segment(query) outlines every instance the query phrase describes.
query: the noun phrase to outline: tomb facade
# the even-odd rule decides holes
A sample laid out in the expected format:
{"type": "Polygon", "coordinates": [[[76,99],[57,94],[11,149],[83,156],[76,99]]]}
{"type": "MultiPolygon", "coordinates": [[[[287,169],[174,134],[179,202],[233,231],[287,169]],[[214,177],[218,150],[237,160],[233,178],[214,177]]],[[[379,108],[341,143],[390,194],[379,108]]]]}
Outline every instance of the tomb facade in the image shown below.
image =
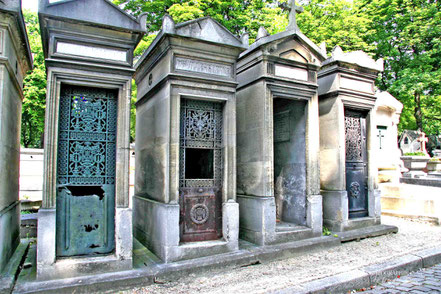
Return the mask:
{"type": "Polygon", "coordinates": [[[401,152],[398,146],[398,125],[401,113],[404,105],[389,93],[384,91],[377,91],[376,95],[377,97],[374,108],[376,128],[376,136],[378,152],[377,155],[378,178],[379,182],[391,182],[398,183],[401,172],[402,163],[400,158],[401,152]]]}
{"type": "MultiPolygon", "coordinates": [[[[7,264],[10,260],[20,242],[20,233],[19,176],[20,142],[20,133],[23,92],[23,79],[28,71],[32,68],[32,58],[21,8],[21,1],[17,0],[0,1],[0,138],[0,237],[0,277],[7,264]]],[[[5,284],[0,280],[0,293],[5,284]]]]}
{"type": "Polygon", "coordinates": [[[131,83],[133,72],[133,51],[145,32],[145,16],[136,19],[106,0],[82,0],[60,1],[41,0],[39,4],[39,17],[47,74],[47,90],[44,157],[43,201],[38,216],[37,279],[61,278],[128,269],[132,268],[132,211],[129,205],[129,142],[131,83]]]}
{"type": "Polygon", "coordinates": [[[375,61],[366,54],[360,51],[345,53],[338,46],[332,51],[332,56],[324,62],[318,76],[319,90],[320,124],[320,174],[323,199],[323,213],[324,225],[332,231],[342,231],[380,224],[381,207],[377,179],[377,166],[376,157],[378,152],[374,109],[376,98],[374,84],[376,77],[383,68],[382,60],[375,61]]]}
{"type": "Polygon", "coordinates": [[[262,245],[298,240],[322,235],[322,198],[320,194],[319,171],[319,137],[317,79],[317,73],[326,54],[304,35],[300,32],[295,21],[295,13],[302,10],[291,0],[290,25],[286,31],[270,36],[264,28],[260,28],[256,42],[240,55],[237,65],[238,84],[237,101],[237,195],[240,211],[240,237],[251,242],[262,245]]]}
{"type": "Polygon", "coordinates": [[[134,210],[134,233],[136,238],[164,261],[169,262],[238,250],[238,232],[239,210],[236,200],[236,59],[245,48],[241,41],[220,24],[208,17],[177,24],[169,16],[165,15],[161,31],[137,64],[135,80],[138,86],[135,156],[136,160],[134,210]]]}

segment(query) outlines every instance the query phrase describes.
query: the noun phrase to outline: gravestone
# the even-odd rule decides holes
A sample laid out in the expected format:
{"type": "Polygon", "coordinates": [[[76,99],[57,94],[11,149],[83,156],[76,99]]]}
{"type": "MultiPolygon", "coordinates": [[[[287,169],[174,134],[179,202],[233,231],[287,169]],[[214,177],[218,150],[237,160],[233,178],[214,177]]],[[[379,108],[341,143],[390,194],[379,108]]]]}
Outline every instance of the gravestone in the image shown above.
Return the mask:
{"type": "Polygon", "coordinates": [[[323,211],[324,225],[335,231],[342,231],[379,224],[381,212],[380,205],[380,195],[377,185],[377,169],[378,139],[373,110],[376,99],[374,83],[377,76],[384,68],[381,60],[376,62],[362,51],[344,53],[338,46],[332,51],[332,56],[325,61],[318,75],[319,90],[320,124],[320,168],[321,186],[323,197],[323,211]]]}
{"type": "Polygon", "coordinates": [[[264,28],[260,28],[256,42],[240,55],[237,65],[238,84],[237,101],[237,189],[240,212],[240,237],[251,242],[261,245],[298,240],[321,235],[322,231],[322,200],[319,183],[319,158],[317,73],[326,54],[298,30],[294,14],[302,10],[295,6],[295,1],[291,1],[290,23],[286,31],[275,35],[269,35],[264,28]]]}
{"type": "Polygon", "coordinates": [[[379,91],[376,94],[377,98],[374,109],[375,117],[377,149],[378,174],[379,182],[394,182],[398,183],[401,175],[401,168],[402,164],[400,158],[401,152],[398,146],[398,125],[403,105],[397,99],[387,92],[379,91]]]}
{"type": "Polygon", "coordinates": [[[171,17],[165,15],[161,31],[137,64],[135,80],[138,85],[136,135],[136,160],[134,210],[134,233],[136,238],[166,262],[215,254],[238,249],[238,205],[236,201],[236,82],[235,62],[238,55],[245,50],[243,43],[221,25],[209,17],[194,20],[175,25],[171,17]]]}
{"type": "Polygon", "coordinates": [[[20,141],[20,133],[23,91],[23,78],[32,67],[32,58],[21,8],[21,1],[17,0],[0,1],[0,138],[0,223],[0,292],[9,285],[9,281],[2,280],[2,274],[20,242],[20,233],[19,176],[20,141]]]}
{"type": "Polygon", "coordinates": [[[48,77],[45,126],[43,199],[38,218],[37,279],[61,278],[95,273],[129,269],[132,265],[132,212],[129,206],[129,131],[131,83],[133,72],[133,51],[145,32],[145,16],[135,19],[107,0],[76,0],[64,1],[40,0],[39,15],[42,40],[48,77]]]}

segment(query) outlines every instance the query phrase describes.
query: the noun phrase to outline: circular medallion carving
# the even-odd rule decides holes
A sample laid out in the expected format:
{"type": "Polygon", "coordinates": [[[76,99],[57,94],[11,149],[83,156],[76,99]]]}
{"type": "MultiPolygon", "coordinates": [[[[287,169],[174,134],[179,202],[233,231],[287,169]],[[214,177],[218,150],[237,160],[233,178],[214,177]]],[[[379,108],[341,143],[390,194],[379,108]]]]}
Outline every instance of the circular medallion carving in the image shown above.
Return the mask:
{"type": "Polygon", "coordinates": [[[201,225],[205,223],[208,219],[209,215],[209,211],[206,205],[202,204],[196,204],[191,208],[190,215],[191,220],[196,224],[201,225]]]}
{"type": "Polygon", "coordinates": [[[358,198],[358,197],[360,193],[360,184],[357,182],[352,182],[350,186],[350,196],[354,198],[358,198]]]}

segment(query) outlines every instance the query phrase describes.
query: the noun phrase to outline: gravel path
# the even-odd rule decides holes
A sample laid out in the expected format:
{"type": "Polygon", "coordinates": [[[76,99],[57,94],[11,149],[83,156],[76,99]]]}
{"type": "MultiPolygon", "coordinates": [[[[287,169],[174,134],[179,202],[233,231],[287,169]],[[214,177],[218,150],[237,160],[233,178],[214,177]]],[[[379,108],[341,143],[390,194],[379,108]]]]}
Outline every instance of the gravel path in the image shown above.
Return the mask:
{"type": "Polygon", "coordinates": [[[167,281],[163,284],[157,284],[122,292],[126,294],[137,293],[217,293],[221,294],[234,293],[263,293],[295,286],[305,282],[340,273],[367,265],[385,261],[389,259],[423,249],[436,247],[441,245],[441,227],[422,221],[383,216],[382,223],[399,226],[399,233],[375,238],[365,239],[358,242],[350,242],[325,251],[318,251],[298,257],[240,268],[212,270],[198,275],[192,274],[186,277],[172,281],[167,281]]]}

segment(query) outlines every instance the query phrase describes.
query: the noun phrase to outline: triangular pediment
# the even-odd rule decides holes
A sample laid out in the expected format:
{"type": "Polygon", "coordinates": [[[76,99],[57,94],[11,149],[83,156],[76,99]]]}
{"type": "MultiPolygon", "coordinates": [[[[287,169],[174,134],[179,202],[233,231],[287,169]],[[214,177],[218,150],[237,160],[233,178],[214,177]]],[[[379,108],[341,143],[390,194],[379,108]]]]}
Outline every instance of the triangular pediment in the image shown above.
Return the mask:
{"type": "Polygon", "coordinates": [[[297,61],[303,63],[308,63],[308,59],[294,49],[292,49],[281,53],[279,56],[279,57],[291,60],[297,61]]]}
{"type": "Polygon", "coordinates": [[[326,53],[324,52],[308,38],[298,30],[289,30],[273,35],[266,36],[259,39],[249,47],[249,49],[241,54],[241,58],[256,50],[264,50],[265,54],[271,55],[277,57],[304,63],[313,64],[320,66],[322,62],[326,59],[326,53]]]}
{"type": "Polygon", "coordinates": [[[108,0],[44,0],[40,2],[39,13],[46,15],[52,15],[58,18],[64,18],[76,21],[98,24],[101,26],[106,26],[134,31],[145,31],[145,26],[142,22],[130,15],[108,0]]]}
{"type": "Polygon", "coordinates": [[[243,47],[242,42],[235,36],[223,26],[216,21],[209,17],[206,17],[193,20],[182,23],[176,25],[176,34],[197,39],[223,44],[234,46],[243,47]]]}
{"type": "Polygon", "coordinates": [[[266,51],[270,54],[277,57],[295,61],[302,63],[320,65],[322,58],[321,54],[318,54],[315,50],[311,50],[297,35],[292,35],[287,37],[275,40],[266,44],[266,51]]]}

